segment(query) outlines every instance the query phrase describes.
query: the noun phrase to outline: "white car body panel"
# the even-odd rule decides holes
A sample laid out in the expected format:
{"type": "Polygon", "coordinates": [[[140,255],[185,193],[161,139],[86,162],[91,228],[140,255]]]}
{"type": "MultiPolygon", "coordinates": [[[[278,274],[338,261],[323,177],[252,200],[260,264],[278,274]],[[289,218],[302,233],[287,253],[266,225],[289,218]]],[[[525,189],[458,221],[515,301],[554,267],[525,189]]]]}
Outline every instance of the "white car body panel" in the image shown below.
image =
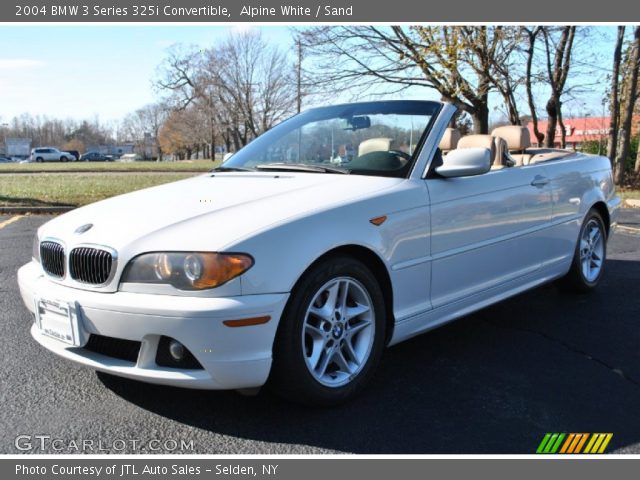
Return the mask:
{"type": "Polygon", "coordinates": [[[620,202],[614,191],[608,159],[580,154],[540,164],[497,170],[476,177],[425,178],[434,152],[454,109],[445,105],[425,142],[414,168],[407,178],[288,172],[219,172],[107,199],[55,218],[39,229],[38,238],[60,240],[67,252],[79,245],[102,245],[118,251],[113,279],[103,286],[84,285],[69,278],[51,279],[34,260],[20,269],[18,279],[24,303],[33,313],[36,298],[53,298],[77,304],[87,333],[143,342],[138,362],[134,364],[73,348],[43,336],[35,325],[31,333],[43,346],[67,358],[121,376],[184,387],[222,389],[258,387],[266,382],[271,364],[271,351],[282,311],[300,276],[318,259],[339,247],[357,251],[381,266],[390,281],[392,335],[387,339],[390,345],[562,275],[568,272],[583,217],[596,204],[603,208],[613,231],[620,202]],[[137,286],[119,283],[124,269],[131,259],[143,253],[160,251],[248,252],[255,260],[253,268],[219,288],[186,293],[167,286],[162,293],[139,293],[137,286]],[[203,371],[178,371],[155,366],[154,353],[161,334],[183,342],[203,366],[203,371]],[[224,320],[266,315],[272,319],[266,324],[239,328],[224,327],[224,320]],[[386,221],[377,227],[369,220],[386,215],[386,221]],[[80,235],[74,231],[86,223],[94,226],[80,235]],[[545,185],[531,185],[538,178],[549,179],[545,185]]]}
{"type": "Polygon", "coordinates": [[[62,158],[65,158],[69,161],[75,161],[75,156],[68,152],[62,151],[52,147],[39,147],[32,150],[30,157],[31,162],[35,162],[39,158],[46,162],[53,161],[61,161],[62,158]]]}

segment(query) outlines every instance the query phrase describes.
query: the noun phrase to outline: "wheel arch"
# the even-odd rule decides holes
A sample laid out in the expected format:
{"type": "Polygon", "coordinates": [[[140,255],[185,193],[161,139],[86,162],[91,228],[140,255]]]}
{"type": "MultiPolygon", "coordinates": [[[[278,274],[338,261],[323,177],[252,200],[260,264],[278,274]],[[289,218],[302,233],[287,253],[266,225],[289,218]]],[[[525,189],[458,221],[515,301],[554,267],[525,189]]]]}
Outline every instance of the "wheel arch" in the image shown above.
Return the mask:
{"type": "Polygon", "coordinates": [[[597,211],[601,217],[605,225],[605,229],[608,237],[610,232],[610,215],[606,203],[602,201],[596,201],[590,208],[597,211]]]}
{"type": "Polygon", "coordinates": [[[386,265],[379,255],[369,248],[360,245],[350,244],[333,248],[317,258],[303,271],[298,280],[308,271],[316,265],[333,257],[344,255],[357,259],[369,268],[378,281],[378,283],[383,293],[386,313],[386,324],[385,345],[388,344],[392,337],[395,324],[395,319],[393,311],[393,289],[390,275],[386,265]]]}

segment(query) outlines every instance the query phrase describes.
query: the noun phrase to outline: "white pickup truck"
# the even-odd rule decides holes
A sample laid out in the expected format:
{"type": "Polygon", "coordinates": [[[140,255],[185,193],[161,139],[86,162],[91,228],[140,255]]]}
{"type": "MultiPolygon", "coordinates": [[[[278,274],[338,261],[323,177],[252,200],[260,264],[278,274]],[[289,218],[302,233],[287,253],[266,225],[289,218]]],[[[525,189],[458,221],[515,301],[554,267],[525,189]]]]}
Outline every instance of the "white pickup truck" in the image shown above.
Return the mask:
{"type": "Polygon", "coordinates": [[[489,135],[461,135],[448,127],[456,108],[440,102],[391,101],[348,104],[308,110],[278,125],[226,160],[221,167],[201,176],[116,197],[58,216],[38,229],[31,262],[19,269],[18,278],[24,303],[33,314],[32,336],[46,349],[92,368],[143,381],[189,388],[252,390],[270,381],[279,393],[296,401],[325,405],[343,402],[359,392],[370,379],[386,347],[549,281],[557,280],[562,287],[586,292],[596,287],[604,272],[607,240],[614,230],[620,201],[615,194],[609,159],[567,151],[531,148],[527,129],[516,126],[498,128],[489,135]]]}

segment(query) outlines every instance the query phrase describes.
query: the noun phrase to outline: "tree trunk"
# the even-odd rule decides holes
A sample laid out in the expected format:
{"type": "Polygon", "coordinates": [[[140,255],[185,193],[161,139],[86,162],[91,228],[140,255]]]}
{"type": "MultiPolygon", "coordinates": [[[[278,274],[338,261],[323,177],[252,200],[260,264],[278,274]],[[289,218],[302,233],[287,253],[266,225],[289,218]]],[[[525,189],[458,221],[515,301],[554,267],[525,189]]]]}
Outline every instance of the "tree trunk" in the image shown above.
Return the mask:
{"type": "Polygon", "coordinates": [[[560,146],[562,149],[566,149],[566,129],[563,120],[561,110],[558,106],[557,108],[558,116],[558,124],[560,128],[561,134],[561,142],[560,146]]]}
{"type": "Polygon", "coordinates": [[[548,120],[546,133],[545,138],[545,147],[550,148],[555,148],[555,137],[557,126],[558,116],[556,108],[557,107],[556,98],[550,98],[547,103],[546,109],[548,116],[548,120]]]}
{"type": "Polygon", "coordinates": [[[607,151],[607,155],[612,163],[614,162],[616,155],[618,135],[618,125],[620,112],[619,97],[619,82],[622,48],[624,41],[625,26],[619,26],[614,55],[611,83],[610,102],[610,119],[608,140],[607,151]]]}
{"type": "Polygon", "coordinates": [[[543,30],[545,42],[547,61],[547,69],[549,81],[551,89],[551,95],[546,105],[548,116],[547,138],[545,140],[546,147],[553,148],[555,144],[555,132],[559,119],[562,132],[561,141],[561,147],[565,146],[565,135],[562,123],[561,109],[562,105],[561,98],[565,90],[566,81],[570,70],[572,49],[576,28],[575,26],[567,26],[562,28],[561,36],[552,55],[551,50],[551,44],[548,30],[543,30]]]}
{"type": "Polygon", "coordinates": [[[471,114],[473,122],[473,134],[488,134],[489,124],[488,113],[488,109],[480,109],[471,114]]]}
{"type": "Polygon", "coordinates": [[[478,83],[478,91],[477,100],[474,104],[476,110],[476,114],[474,118],[474,134],[476,129],[478,129],[480,134],[489,134],[489,112],[488,103],[489,101],[488,94],[491,87],[490,79],[486,77],[480,76],[478,83]],[[478,125],[476,128],[476,118],[478,125]]]}
{"type": "Polygon", "coordinates": [[[532,64],[535,51],[535,42],[541,27],[537,27],[531,31],[526,30],[528,35],[529,41],[527,52],[526,50],[527,55],[526,70],[525,83],[528,103],[530,111],[533,129],[537,142],[538,146],[543,145],[544,135],[539,130],[537,113],[534,99],[532,91],[532,64]]]}
{"type": "Polygon", "coordinates": [[[640,173],[640,143],[639,141],[638,145],[634,170],[635,173],[640,173]]]}
{"type": "Polygon", "coordinates": [[[615,158],[614,167],[614,180],[617,185],[622,185],[625,178],[626,159],[629,152],[633,112],[637,96],[638,72],[640,65],[640,27],[636,27],[634,34],[634,41],[632,47],[632,52],[630,53],[629,68],[630,73],[626,90],[627,93],[624,106],[618,144],[618,151],[615,158]]]}
{"type": "Polygon", "coordinates": [[[215,151],[216,135],[215,128],[213,123],[213,119],[211,119],[210,140],[210,158],[213,163],[215,160],[215,151]]]}

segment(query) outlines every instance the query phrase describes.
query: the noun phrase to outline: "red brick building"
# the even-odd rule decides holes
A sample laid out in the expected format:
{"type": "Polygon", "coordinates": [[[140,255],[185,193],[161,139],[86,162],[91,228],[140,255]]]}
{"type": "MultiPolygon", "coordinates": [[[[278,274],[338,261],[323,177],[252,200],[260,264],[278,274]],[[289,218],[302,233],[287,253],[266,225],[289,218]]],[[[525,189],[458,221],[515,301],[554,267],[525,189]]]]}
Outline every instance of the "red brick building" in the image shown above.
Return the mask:
{"type": "MultiPolygon", "coordinates": [[[[601,142],[606,145],[609,128],[610,117],[587,117],[565,119],[564,123],[566,130],[566,142],[567,148],[577,149],[586,141],[601,142]]],[[[640,115],[633,118],[632,127],[632,135],[637,134],[640,127],[640,115]]],[[[561,141],[561,134],[560,127],[557,126],[554,142],[556,147],[560,147],[561,141]]],[[[532,145],[537,147],[537,141],[533,131],[533,127],[530,122],[527,126],[529,128],[532,145]]],[[[545,119],[538,122],[538,128],[541,133],[546,134],[547,122],[545,119]]]]}

